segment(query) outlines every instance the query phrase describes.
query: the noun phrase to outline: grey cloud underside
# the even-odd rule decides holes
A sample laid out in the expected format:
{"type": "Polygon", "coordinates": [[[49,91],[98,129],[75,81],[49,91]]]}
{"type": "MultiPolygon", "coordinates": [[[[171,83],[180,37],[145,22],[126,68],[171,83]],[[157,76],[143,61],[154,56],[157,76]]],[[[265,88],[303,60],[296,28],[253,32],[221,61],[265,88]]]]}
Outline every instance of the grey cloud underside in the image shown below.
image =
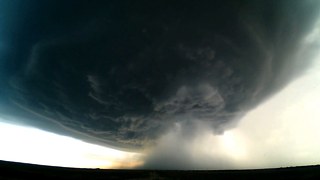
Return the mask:
{"type": "Polygon", "coordinates": [[[110,2],[103,4],[80,1],[79,6],[68,9],[72,6],[67,3],[57,4],[55,8],[61,8],[60,15],[58,10],[46,12],[48,6],[40,7],[42,18],[35,16],[40,19],[25,27],[25,32],[20,34],[22,42],[15,42],[20,57],[11,57],[16,65],[6,64],[12,70],[7,72],[8,96],[14,103],[30,111],[54,120],[66,127],[93,137],[106,140],[116,145],[138,148],[153,142],[177,122],[191,127],[193,122],[207,122],[217,134],[233,126],[235,121],[293,79],[293,74],[308,64],[308,58],[299,59],[296,52],[311,55],[307,52],[300,52],[303,39],[313,25],[315,15],[312,2],[289,1],[293,4],[289,7],[286,1],[248,2],[240,3],[236,1],[211,3],[192,2],[179,3],[167,2],[110,2]],[[38,33],[33,37],[21,37],[38,33]],[[56,17],[64,17],[60,22],[56,17]]]}

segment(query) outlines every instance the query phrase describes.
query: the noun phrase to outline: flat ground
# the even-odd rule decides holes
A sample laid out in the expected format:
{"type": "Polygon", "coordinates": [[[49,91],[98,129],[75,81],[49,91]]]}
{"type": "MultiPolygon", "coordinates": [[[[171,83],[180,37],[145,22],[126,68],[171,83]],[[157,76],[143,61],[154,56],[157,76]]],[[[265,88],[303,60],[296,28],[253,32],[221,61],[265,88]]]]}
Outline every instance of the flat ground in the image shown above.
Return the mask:
{"type": "Polygon", "coordinates": [[[166,179],[216,179],[227,179],[229,180],[234,179],[238,180],[243,179],[270,179],[274,180],[279,179],[320,179],[320,166],[308,166],[284,168],[270,169],[248,170],[238,170],[208,171],[188,171],[166,170],[112,170],[90,169],[64,168],[58,167],[44,166],[21,163],[17,163],[2,161],[0,161],[0,179],[13,179],[17,180],[22,179],[95,179],[166,179]]]}

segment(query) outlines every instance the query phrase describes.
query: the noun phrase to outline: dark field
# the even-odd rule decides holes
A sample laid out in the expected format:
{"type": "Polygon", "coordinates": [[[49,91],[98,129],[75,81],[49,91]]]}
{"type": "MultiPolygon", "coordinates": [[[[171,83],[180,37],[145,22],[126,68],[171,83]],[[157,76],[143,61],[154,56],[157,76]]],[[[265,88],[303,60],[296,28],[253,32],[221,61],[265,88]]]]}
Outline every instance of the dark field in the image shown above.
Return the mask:
{"type": "Polygon", "coordinates": [[[296,167],[272,169],[256,170],[239,170],[205,171],[190,171],[168,170],[112,170],[90,169],[67,168],[44,166],[0,161],[0,179],[200,179],[252,179],[320,179],[320,166],[310,166],[296,167]]]}

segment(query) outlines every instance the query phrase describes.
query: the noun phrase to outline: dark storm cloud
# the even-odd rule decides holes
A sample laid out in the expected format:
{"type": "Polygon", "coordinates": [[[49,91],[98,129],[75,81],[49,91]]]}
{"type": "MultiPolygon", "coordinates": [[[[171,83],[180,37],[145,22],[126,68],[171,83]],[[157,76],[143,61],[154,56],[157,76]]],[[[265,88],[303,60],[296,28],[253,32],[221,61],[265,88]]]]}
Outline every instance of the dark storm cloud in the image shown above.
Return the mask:
{"type": "Polygon", "coordinates": [[[308,56],[302,64],[296,53],[301,49],[303,39],[312,27],[316,16],[316,1],[217,1],[213,2],[165,1],[110,1],[106,2],[94,1],[27,1],[15,1],[17,13],[5,12],[12,21],[3,23],[8,28],[1,34],[15,51],[8,51],[5,59],[1,61],[2,69],[1,76],[6,80],[1,82],[3,93],[1,98],[2,103],[11,102],[13,108],[22,109],[38,117],[42,124],[49,120],[58,123],[61,127],[61,131],[73,131],[73,135],[88,140],[92,139],[115,146],[138,148],[151,144],[176,123],[181,124],[192,134],[194,122],[203,122],[208,124],[216,134],[236,125],[236,121],[248,111],[289,82],[293,78],[292,74],[303,70],[308,64],[308,56]]]}

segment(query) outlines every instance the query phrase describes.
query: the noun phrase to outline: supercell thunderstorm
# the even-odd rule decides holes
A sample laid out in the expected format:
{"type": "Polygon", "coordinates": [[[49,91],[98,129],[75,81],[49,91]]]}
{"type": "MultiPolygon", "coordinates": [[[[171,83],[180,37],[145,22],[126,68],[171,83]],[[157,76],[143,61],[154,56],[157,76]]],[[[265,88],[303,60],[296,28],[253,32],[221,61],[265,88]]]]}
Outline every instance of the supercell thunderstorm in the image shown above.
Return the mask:
{"type": "Polygon", "coordinates": [[[169,129],[178,124],[191,133],[198,122],[205,123],[216,135],[235,126],[240,118],[253,108],[283,87],[308,66],[312,51],[303,40],[312,28],[316,17],[316,1],[267,1],[191,2],[185,1],[181,3],[166,1],[157,2],[143,1],[108,1],[101,4],[89,1],[47,1],[36,4],[35,1],[16,1],[17,5],[6,3],[8,7],[20,9],[20,14],[0,12],[13,20],[18,26],[3,21],[1,26],[6,27],[1,33],[4,37],[1,46],[1,102],[7,103],[6,109],[1,113],[6,114],[12,109],[17,109],[17,116],[34,117],[32,123],[46,129],[76,136],[89,141],[93,141],[127,149],[138,149],[152,144],[169,129]],[[54,128],[49,126],[53,123],[60,125],[54,128]]]}

